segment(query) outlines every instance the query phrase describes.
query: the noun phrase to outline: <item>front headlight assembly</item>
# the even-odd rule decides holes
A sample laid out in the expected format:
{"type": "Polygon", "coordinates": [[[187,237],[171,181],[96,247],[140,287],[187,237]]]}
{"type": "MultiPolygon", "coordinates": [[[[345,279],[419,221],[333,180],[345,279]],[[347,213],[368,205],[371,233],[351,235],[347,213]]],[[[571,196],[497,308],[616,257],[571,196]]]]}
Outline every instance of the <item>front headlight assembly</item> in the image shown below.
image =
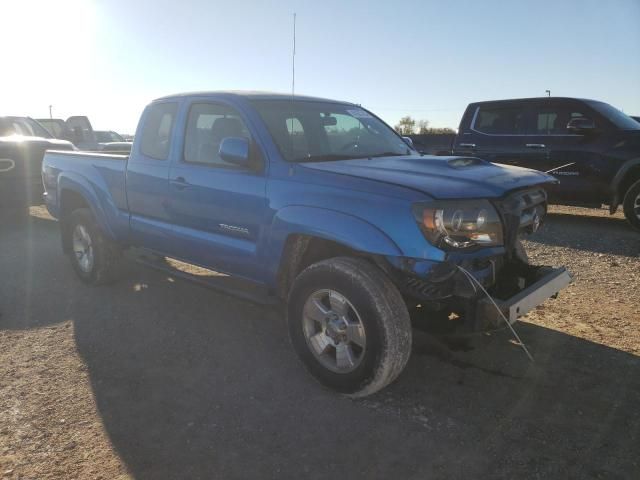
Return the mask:
{"type": "Polygon", "coordinates": [[[436,201],[416,204],[413,208],[414,215],[419,226],[428,241],[435,246],[447,250],[455,250],[486,246],[503,246],[503,229],[498,213],[490,202],[486,200],[463,201],[436,201]]]}

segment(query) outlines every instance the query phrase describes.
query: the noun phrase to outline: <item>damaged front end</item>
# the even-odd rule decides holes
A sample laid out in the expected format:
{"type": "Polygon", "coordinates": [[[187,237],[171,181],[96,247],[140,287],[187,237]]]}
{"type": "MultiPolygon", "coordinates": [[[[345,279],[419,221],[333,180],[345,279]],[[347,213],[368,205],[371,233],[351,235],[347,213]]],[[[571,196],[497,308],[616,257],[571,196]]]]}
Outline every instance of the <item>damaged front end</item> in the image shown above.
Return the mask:
{"type": "MultiPolygon", "coordinates": [[[[446,252],[444,261],[434,261],[406,258],[386,258],[385,269],[410,304],[417,305],[427,313],[426,317],[447,319],[451,330],[458,332],[475,332],[491,330],[504,325],[504,319],[511,324],[548,298],[556,296],[559,291],[571,282],[571,276],[565,268],[530,265],[520,240],[521,236],[538,230],[546,213],[546,193],[541,187],[514,192],[504,198],[490,203],[497,214],[502,227],[499,231],[491,225],[491,213],[473,211],[473,215],[486,216],[484,229],[468,229],[466,236],[449,234],[458,211],[448,216],[454,219],[447,222],[447,213],[435,213],[433,218],[445,226],[440,241],[446,252]],[[469,248],[446,248],[445,240],[451,245],[475,237],[481,240],[469,248]],[[452,236],[451,241],[444,238],[444,234],[452,236]]],[[[465,222],[458,222],[459,230],[464,233],[465,222]]],[[[468,213],[464,212],[458,216],[464,217],[468,213]]]]}

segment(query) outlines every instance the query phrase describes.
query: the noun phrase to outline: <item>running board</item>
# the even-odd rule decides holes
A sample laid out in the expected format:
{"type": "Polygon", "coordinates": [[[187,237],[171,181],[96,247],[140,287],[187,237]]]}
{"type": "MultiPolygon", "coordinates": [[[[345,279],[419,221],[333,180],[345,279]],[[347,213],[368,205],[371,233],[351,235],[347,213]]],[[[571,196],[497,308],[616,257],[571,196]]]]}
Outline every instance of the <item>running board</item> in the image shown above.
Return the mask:
{"type": "Polygon", "coordinates": [[[132,249],[131,254],[137,263],[168,274],[172,277],[180,278],[217,291],[226,294],[260,305],[277,306],[283,303],[276,297],[269,294],[267,288],[254,282],[186,263],[176,259],[161,256],[143,249],[132,249]]]}

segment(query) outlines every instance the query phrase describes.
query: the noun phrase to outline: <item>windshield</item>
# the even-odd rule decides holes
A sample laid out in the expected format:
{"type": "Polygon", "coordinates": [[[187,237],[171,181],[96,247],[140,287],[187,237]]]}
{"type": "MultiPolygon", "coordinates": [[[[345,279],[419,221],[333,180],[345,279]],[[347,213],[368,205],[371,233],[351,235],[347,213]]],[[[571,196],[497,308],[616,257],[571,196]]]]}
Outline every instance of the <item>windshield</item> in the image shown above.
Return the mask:
{"type": "Polygon", "coordinates": [[[37,122],[30,118],[26,117],[5,117],[0,120],[0,136],[7,136],[16,135],[36,137],[51,138],[51,134],[42,126],[37,122]]]}
{"type": "Polygon", "coordinates": [[[281,99],[283,100],[250,100],[262,118],[285,160],[292,162],[319,161],[337,160],[383,156],[406,155],[412,152],[405,142],[388,126],[362,108],[352,105],[338,103],[281,99]]]}
{"type": "Polygon", "coordinates": [[[618,128],[626,130],[640,130],[640,124],[633,119],[616,108],[604,102],[590,102],[590,106],[608,119],[618,128]]]}

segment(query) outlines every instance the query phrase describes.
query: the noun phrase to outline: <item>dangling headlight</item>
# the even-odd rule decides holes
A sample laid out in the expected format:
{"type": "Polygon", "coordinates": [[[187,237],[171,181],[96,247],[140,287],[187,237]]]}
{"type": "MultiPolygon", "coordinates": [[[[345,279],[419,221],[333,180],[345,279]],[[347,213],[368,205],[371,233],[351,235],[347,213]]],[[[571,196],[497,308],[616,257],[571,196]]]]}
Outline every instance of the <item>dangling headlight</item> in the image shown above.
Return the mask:
{"type": "Polygon", "coordinates": [[[503,233],[501,221],[495,209],[488,200],[473,200],[471,201],[440,201],[416,204],[413,209],[416,220],[428,241],[435,246],[448,250],[455,249],[463,249],[478,246],[503,246],[503,233]]]}

